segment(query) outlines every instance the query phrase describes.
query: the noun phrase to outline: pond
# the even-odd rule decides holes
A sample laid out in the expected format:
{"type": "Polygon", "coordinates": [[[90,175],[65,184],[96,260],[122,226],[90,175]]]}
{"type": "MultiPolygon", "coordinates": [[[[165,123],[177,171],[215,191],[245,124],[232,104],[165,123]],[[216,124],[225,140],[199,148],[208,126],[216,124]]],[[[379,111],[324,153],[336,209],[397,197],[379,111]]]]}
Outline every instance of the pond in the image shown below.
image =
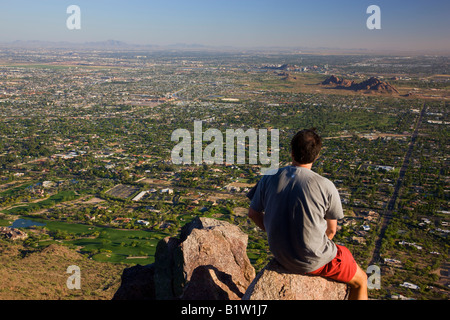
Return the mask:
{"type": "Polygon", "coordinates": [[[33,226],[43,226],[46,224],[34,221],[29,219],[24,219],[22,218],[20,219],[15,220],[11,226],[13,228],[27,228],[33,226]]]}

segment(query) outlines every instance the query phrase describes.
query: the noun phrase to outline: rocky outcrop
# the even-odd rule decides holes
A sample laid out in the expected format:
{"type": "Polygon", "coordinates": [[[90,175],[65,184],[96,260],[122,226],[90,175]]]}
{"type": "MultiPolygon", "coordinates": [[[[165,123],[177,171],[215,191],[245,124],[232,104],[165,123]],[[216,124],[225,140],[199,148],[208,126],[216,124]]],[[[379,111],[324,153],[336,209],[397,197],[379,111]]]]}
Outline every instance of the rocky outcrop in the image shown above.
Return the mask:
{"type": "Polygon", "coordinates": [[[393,87],[393,86],[386,82],[380,80],[380,79],[373,77],[371,77],[371,78],[360,83],[356,83],[350,88],[353,90],[359,91],[360,90],[368,90],[375,91],[383,93],[399,93],[396,88],[393,87]]]}
{"type": "Polygon", "coordinates": [[[355,84],[355,82],[350,80],[342,79],[339,78],[334,75],[331,76],[322,82],[322,85],[333,85],[338,86],[344,88],[344,87],[346,88],[350,87],[355,84]]]}
{"type": "Polygon", "coordinates": [[[347,285],[318,277],[287,273],[274,259],[255,277],[255,270],[251,265],[246,252],[248,236],[236,226],[226,222],[208,218],[197,218],[182,228],[179,238],[168,237],[160,241],[157,245],[154,264],[143,266],[139,265],[128,268],[123,271],[121,285],[114,296],[113,300],[266,300],[305,300],[310,299],[333,300],[345,300],[347,285]]]}
{"type": "Polygon", "coordinates": [[[16,240],[23,240],[27,238],[28,237],[27,233],[15,228],[5,227],[0,227],[0,237],[3,237],[7,239],[15,241],[16,240]]]}
{"type": "Polygon", "coordinates": [[[242,299],[245,300],[345,300],[347,297],[347,285],[320,277],[289,273],[275,260],[271,260],[266,267],[261,270],[248,288],[242,299]]]}
{"type": "Polygon", "coordinates": [[[226,222],[208,218],[197,218],[182,228],[180,238],[173,238],[167,237],[159,242],[156,251],[154,264],[146,266],[138,266],[125,269],[122,278],[122,284],[113,299],[159,299],[208,300],[212,299],[221,300],[232,300],[241,299],[249,285],[255,276],[255,270],[251,265],[246,252],[248,236],[236,226],[226,222]]]}
{"type": "Polygon", "coordinates": [[[370,91],[382,93],[394,93],[398,94],[399,93],[397,89],[388,83],[380,80],[380,79],[373,77],[359,83],[351,80],[341,79],[333,75],[328,78],[322,82],[322,85],[332,85],[336,89],[344,89],[358,91],[370,91]]]}
{"type": "Polygon", "coordinates": [[[155,294],[154,277],[154,264],[143,266],[139,265],[124,269],[121,280],[121,285],[114,295],[112,300],[155,300],[156,298],[155,294]]]}

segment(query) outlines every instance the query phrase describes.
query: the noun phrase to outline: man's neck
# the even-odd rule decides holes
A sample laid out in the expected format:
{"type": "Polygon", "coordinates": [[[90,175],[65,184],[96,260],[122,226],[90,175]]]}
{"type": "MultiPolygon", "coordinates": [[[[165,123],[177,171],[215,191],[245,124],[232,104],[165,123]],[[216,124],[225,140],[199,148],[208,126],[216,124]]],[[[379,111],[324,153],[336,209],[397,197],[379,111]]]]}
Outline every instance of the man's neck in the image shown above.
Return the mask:
{"type": "Polygon", "coordinates": [[[300,164],[298,163],[294,160],[292,163],[293,166],[305,168],[311,170],[312,166],[313,163],[304,164],[300,164]]]}

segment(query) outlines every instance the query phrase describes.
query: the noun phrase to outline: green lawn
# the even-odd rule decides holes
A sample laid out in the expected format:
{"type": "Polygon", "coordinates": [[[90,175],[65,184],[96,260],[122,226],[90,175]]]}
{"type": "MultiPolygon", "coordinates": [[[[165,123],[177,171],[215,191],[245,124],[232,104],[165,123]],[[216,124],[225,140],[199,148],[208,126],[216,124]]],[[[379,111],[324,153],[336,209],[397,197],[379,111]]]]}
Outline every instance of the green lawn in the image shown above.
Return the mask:
{"type": "Polygon", "coordinates": [[[42,209],[51,207],[58,203],[68,201],[74,200],[78,197],[74,191],[63,191],[46,199],[35,203],[31,203],[26,205],[18,206],[7,210],[3,210],[4,213],[11,214],[24,214],[37,211],[42,209]]]}
{"type": "Polygon", "coordinates": [[[25,189],[33,185],[33,183],[26,183],[19,186],[16,186],[1,192],[0,193],[0,197],[6,197],[13,196],[15,193],[25,189]]]}
{"type": "MultiPolygon", "coordinates": [[[[56,232],[55,238],[64,244],[78,248],[81,252],[90,253],[94,260],[112,262],[117,263],[121,262],[133,264],[135,263],[144,264],[148,264],[154,262],[154,256],[157,244],[160,240],[169,235],[164,233],[144,230],[122,230],[106,227],[102,227],[80,224],[76,224],[33,218],[33,221],[45,223],[45,227],[50,233],[56,232]],[[127,259],[127,257],[141,257],[146,256],[148,258],[141,258],[127,259]]],[[[50,241],[43,241],[40,245],[48,245],[50,241]]]]}

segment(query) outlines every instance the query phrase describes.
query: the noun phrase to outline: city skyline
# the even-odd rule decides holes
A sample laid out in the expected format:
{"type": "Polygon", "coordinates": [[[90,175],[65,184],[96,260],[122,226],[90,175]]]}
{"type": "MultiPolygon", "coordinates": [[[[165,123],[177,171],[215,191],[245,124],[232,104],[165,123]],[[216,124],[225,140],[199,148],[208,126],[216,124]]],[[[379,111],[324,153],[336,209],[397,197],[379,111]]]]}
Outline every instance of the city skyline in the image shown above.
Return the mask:
{"type": "Polygon", "coordinates": [[[79,43],[103,41],[111,39],[137,45],[168,45],[180,43],[210,46],[251,47],[297,47],[408,51],[450,52],[449,30],[450,26],[447,16],[450,11],[450,3],[440,0],[399,2],[379,1],[357,1],[346,0],[338,2],[332,1],[311,2],[286,0],[276,1],[260,0],[234,1],[177,0],[171,1],[88,1],[84,0],[58,1],[33,1],[25,0],[11,1],[7,0],[0,3],[0,29],[7,32],[0,32],[0,43],[19,41],[43,41],[79,43]],[[70,15],[65,10],[71,5],[78,5],[81,10],[81,30],[69,30],[66,25],[66,21],[70,15]],[[370,5],[378,5],[381,10],[381,29],[369,30],[365,24],[370,15],[366,11],[370,5]]]}

